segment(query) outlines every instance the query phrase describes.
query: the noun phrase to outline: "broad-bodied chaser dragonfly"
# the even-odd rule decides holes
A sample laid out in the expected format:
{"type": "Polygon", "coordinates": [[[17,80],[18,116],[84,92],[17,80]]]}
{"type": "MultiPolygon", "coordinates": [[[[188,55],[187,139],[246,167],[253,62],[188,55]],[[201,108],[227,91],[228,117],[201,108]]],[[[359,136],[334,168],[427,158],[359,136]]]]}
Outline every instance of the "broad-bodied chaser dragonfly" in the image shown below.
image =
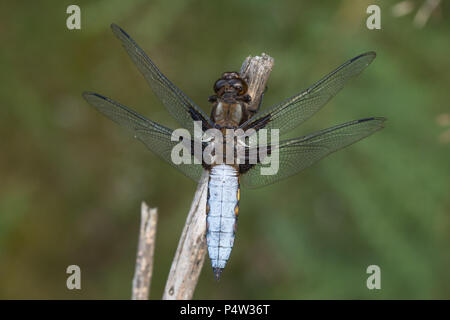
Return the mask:
{"type": "MultiPolygon", "coordinates": [[[[256,188],[272,183],[297,173],[331,153],[354,143],[383,128],[383,122],[387,119],[380,117],[374,117],[351,121],[301,137],[287,140],[275,144],[267,143],[266,148],[269,155],[274,149],[278,151],[278,170],[276,174],[268,175],[261,174],[260,170],[265,164],[260,157],[254,163],[247,162],[252,146],[244,142],[244,161],[224,162],[216,157],[212,162],[196,162],[175,164],[171,156],[173,148],[180,142],[172,139],[173,131],[146,118],[123,105],[97,93],[84,92],[83,97],[87,102],[109,118],[132,131],[136,137],[160,157],[197,182],[205,169],[209,173],[206,218],[207,231],[206,236],[208,250],[215,276],[217,280],[229,258],[233,246],[236,230],[240,196],[240,185],[256,188]]],[[[208,99],[212,104],[211,118],[185,94],[164,76],[152,61],[129,35],[117,25],[112,24],[111,28],[156,95],[180,125],[192,132],[194,121],[200,122],[202,131],[214,128],[225,134],[225,129],[253,129],[258,132],[262,129],[278,129],[281,135],[296,127],[313,115],[335,95],[350,80],[356,76],[374,60],[376,55],[373,51],[362,54],[348,61],[307,89],[264,111],[255,113],[249,112],[249,104],[258,98],[249,96],[247,92],[247,81],[237,72],[226,72],[214,84],[214,95],[208,99]]],[[[205,150],[213,140],[201,140],[201,149],[205,150]]],[[[192,148],[189,153],[194,157],[192,148]]]]}

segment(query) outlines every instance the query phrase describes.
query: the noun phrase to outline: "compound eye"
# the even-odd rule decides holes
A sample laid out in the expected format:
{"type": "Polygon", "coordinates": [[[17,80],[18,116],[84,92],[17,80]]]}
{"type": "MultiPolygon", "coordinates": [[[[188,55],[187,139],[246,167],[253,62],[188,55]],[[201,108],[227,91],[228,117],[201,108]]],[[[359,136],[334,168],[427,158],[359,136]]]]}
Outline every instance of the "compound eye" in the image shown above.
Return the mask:
{"type": "Polygon", "coordinates": [[[227,84],[227,81],[222,79],[220,79],[216,81],[213,88],[216,94],[217,93],[227,84]]]}
{"type": "Polygon", "coordinates": [[[247,86],[245,82],[239,79],[235,80],[230,81],[232,86],[236,89],[239,95],[244,95],[247,91],[247,86]]]}

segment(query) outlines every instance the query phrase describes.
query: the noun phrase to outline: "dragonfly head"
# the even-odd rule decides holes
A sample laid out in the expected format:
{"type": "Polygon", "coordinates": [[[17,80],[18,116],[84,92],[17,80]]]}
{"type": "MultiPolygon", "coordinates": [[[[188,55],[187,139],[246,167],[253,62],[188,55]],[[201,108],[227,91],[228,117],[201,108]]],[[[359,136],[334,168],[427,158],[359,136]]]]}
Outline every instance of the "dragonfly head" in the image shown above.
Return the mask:
{"type": "Polygon", "coordinates": [[[248,113],[246,109],[247,105],[251,100],[250,94],[247,94],[248,88],[247,82],[236,72],[226,72],[222,74],[221,78],[216,81],[213,88],[216,94],[216,95],[210,97],[209,101],[214,104],[211,116],[211,119],[217,124],[222,127],[237,127],[244,121],[248,119],[248,113]]]}
{"type": "Polygon", "coordinates": [[[240,77],[239,73],[235,72],[224,72],[221,78],[216,81],[213,88],[215,92],[218,97],[225,97],[227,96],[231,98],[233,97],[235,98],[240,96],[244,96],[247,92],[248,86],[245,80],[240,77]]]}

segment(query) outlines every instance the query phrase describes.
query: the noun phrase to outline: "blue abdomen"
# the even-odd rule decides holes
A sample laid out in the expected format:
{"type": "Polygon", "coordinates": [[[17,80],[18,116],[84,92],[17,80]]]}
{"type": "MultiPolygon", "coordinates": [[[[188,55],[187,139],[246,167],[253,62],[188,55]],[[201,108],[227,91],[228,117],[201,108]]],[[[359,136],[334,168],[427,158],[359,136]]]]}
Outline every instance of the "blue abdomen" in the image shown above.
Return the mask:
{"type": "Polygon", "coordinates": [[[208,186],[207,213],[207,232],[206,236],[209,255],[216,278],[218,279],[229,258],[234,242],[239,205],[239,174],[235,168],[229,165],[221,164],[212,167],[210,174],[208,186]]]}

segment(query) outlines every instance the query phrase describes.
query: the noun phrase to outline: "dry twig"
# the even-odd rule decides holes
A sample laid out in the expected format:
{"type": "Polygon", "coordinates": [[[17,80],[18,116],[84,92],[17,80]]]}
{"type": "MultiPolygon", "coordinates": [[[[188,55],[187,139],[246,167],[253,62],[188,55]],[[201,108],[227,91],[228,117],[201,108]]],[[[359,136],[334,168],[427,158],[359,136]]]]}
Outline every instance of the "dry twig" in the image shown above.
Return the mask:
{"type": "Polygon", "coordinates": [[[195,193],[191,206],[178,246],[169,274],[166,284],[163,296],[163,300],[170,300],[191,299],[193,295],[203,264],[207,248],[205,236],[206,230],[206,209],[207,187],[208,175],[205,171],[195,193]]]}
{"type": "Polygon", "coordinates": [[[132,300],[148,300],[150,288],[153,266],[153,261],[155,242],[157,219],[157,209],[148,207],[145,202],[142,202],[141,207],[141,221],[137,255],[135,271],[132,284],[132,300]]]}

